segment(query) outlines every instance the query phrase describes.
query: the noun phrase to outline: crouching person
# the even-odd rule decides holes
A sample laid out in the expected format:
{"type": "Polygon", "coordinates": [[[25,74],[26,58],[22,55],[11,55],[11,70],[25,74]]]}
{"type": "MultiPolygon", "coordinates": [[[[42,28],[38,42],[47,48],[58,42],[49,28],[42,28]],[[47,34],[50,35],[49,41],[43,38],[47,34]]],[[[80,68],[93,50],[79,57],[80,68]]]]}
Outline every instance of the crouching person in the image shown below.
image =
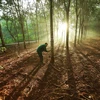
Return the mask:
{"type": "Polygon", "coordinates": [[[41,45],[37,48],[37,52],[38,54],[40,59],[40,63],[43,64],[44,64],[43,61],[43,57],[42,52],[50,52],[48,51],[47,51],[46,47],[48,46],[48,43],[46,43],[41,45]]]}

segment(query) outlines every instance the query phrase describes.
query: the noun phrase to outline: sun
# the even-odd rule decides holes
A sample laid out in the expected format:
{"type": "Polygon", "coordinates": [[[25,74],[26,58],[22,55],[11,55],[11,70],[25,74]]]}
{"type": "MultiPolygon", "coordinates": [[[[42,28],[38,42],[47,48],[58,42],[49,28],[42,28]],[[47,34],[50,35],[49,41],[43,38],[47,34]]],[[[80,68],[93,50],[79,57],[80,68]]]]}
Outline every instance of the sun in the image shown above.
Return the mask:
{"type": "Polygon", "coordinates": [[[61,22],[60,22],[58,26],[62,32],[66,30],[67,26],[67,23],[61,22]]]}
{"type": "MultiPolygon", "coordinates": [[[[66,37],[67,31],[66,33],[67,29],[67,23],[65,22],[58,22],[58,27],[56,31],[55,32],[55,38],[56,36],[55,41],[59,42],[58,41],[58,39],[60,43],[61,41],[64,42],[66,41],[66,37]]],[[[75,38],[74,32],[74,28],[73,24],[70,24],[69,31],[69,41],[74,41],[74,36],[75,38]]]]}
{"type": "Polygon", "coordinates": [[[58,34],[58,39],[66,41],[65,40],[66,35],[67,23],[63,22],[59,22],[58,27],[57,36],[58,34]]]}

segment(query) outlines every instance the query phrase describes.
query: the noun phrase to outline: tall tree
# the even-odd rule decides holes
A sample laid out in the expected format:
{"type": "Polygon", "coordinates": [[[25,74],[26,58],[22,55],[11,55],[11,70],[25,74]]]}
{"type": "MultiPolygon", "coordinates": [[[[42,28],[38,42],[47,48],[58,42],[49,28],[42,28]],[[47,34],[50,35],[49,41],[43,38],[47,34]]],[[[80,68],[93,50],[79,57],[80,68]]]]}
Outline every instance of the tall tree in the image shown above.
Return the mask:
{"type": "Polygon", "coordinates": [[[69,16],[70,6],[70,2],[72,1],[68,0],[67,4],[68,3],[67,5],[65,0],[64,0],[64,4],[66,13],[66,20],[67,26],[66,30],[67,28],[66,33],[66,52],[68,56],[69,59],[69,16]]]}
{"type": "Polygon", "coordinates": [[[53,30],[53,0],[50,0],[50,27],[51,39],[51,63],[54,64],[54,43],[53,30]]]}
{"type": "Polygon", "coordinates": [[[49,39],[49,35],[47,22],[47,18],[45,9],[42,1],[41,2],[43,14],[45,20],[45,24],[47,37],[47,42],[49,39]]]}
{"type": "MultiPolygon", "coordinates": [[[[70,8],[71,0],[65,1],[67,0],[64,0],[64,4],[66,13],[66,21],[67,25],[66,38],[66,63],[68,70],[68,79],[69,87],[71,90],[69,91],[73,94],[74,94],[76,90],[75,81],[73,74],[73,70],[70,57],[69,48],[69,18],[70,8]]],[[[71,97],[73,98],[73,100],[75,99],[76,100],[75,96],[71,97]]]]}
{"type": "Polygon", "coordinates": [[[0,23],[0,37],[3,48],[5,45],[2,32],[1,25],[0,23]]]}
{"type": "Polygon", "coordinates": [[[75,11],[76,15],[76,19],[75,23],[76,21],[75,33],[74,45],[76,48],[77,37],[77,33],[78,21],[78,0],[75,0],[75,11]]]}
{"type": "Polygon", "coordinates": [[[38,28],[39,30],[38,25],[38,1],[40,0],[36,0],[36,27],[37,37],[38,43],[39,41],[39,33],[38,28]]]}

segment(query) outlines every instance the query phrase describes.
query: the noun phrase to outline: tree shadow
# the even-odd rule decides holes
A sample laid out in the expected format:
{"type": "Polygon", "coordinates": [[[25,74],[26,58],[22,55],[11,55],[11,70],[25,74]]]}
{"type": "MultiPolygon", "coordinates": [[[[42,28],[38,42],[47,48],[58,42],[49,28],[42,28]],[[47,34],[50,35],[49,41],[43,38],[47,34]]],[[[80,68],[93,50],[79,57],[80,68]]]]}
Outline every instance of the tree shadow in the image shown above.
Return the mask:
{"type": "Polygon", "coordinates": [[[72,65],[70,55],[68,50],[66,53],[67,57],[65,58],[67,59],[66,64],[68,76],[68,81],[66,81],[66,84],[70,85],[69,86],[69,91],[68,92],[70,96],[69,96],[68,100],[77,100],[77,92],[76,85],[75,81],[73,68],[72,65]]]}
{"type": "Polygon", "coordinates": [[[29,83],[32,79],[32,78],[37,72],[40,68],[40,67],[41,66],[39,62],[33,69],[29,74],[28,72],[28,75],[24,77],[24,79],[17,85],[19,86],[16,86],[10,94],[6,97],[5,96],[5,100],[15,100],[13,99],[17,100],[17,98],[21,95],[21,91],[25,90],[24,89],[29,83]]]}

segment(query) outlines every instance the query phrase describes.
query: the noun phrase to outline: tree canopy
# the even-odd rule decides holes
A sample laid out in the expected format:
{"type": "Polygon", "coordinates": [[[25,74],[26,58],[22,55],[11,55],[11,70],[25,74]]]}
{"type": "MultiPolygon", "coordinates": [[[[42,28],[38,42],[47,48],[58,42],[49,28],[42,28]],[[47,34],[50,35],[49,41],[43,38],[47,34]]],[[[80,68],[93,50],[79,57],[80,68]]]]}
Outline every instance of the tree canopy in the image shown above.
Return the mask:
{"type": "MultiPolygon", "coordinates": [[[[42,40],[45,36],[45,38],[49,37],[50,31],[50,15],[49,11],[50,7],[50,3],[49,0],[9,0],[0,0],[0,21],[2,29],[2,33],[4,38],[5,43],[21,42],[30,41],[37,41],[38,39],[42,40]]],[[[69,22],[70,26],[69,24],[70,30],[73,26],[74,29],[72,30],[75,30],[76,23],[75,25],[76,18],[78,18],[76,24],[77,22],[77,31],[80,35],[80,32],[84,34],[86,27],[90,26],[100,26],[99,19],[100,21],[100,1],[98,0],[71,0],[71,3],[69,17],[70,15],[69,22]],[[81,30],[79,33],[78,30],[81,24],[81,30]],[[76,16],[75,18],[75,14],[77,14],[76,16]],[[83,31],[84,29],[84,33],[83,31]]],[[[57,35],[58,30],[60,33],[59,24],[66,22],[66,17],[67,15],[65,13],[67,8],[68,2],[69,1],[63,0],[54,0],[53,3],[53,21],[54,33],[57,37],[57,35]],[[64,5],[66,5],[66,9],[65,7],[64,5]]],[[[70,31],[72,32],[71,29],[70,31]]],[[[73,32],[74,34],[74,31],[73,32]]],[[[59,33],[58,34],[59,36],[59,33]]],[[[24,44],[25,46],[25,43],[24,44]]]]}

